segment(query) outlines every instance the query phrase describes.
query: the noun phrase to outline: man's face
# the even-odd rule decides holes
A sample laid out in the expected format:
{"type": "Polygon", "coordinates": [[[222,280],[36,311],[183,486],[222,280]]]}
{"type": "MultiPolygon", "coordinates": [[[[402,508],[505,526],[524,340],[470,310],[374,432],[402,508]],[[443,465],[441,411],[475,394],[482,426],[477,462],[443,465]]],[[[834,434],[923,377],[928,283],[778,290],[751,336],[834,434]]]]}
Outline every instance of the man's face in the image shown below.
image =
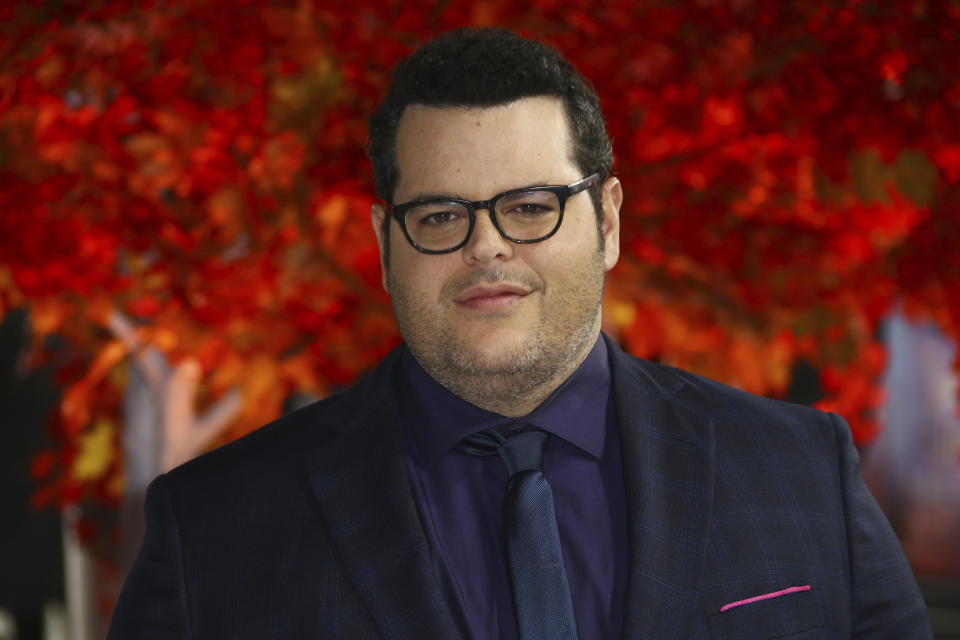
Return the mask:
{"type": "MultiPolygon", "coordinates": [[[[476,225],[467,245],[450,254],[428,255],[416,251],[407,241],[397,222],[390,222],[390,265],[384,265],[385,286],[390,293],[400,330],[417,360],[436,380],[461,397],[489,409],[505,402],[524,402],[538,386],[555,388],[579,365],[599,333],[603,275],[619,258],[618,211],[621,198],[619,183],[612,177],[603,186],[603,250],[600,246],[596,214],[587,191],[568,198],[562,224],[554,236],[537,244],[521,245],[506,241],[495,229],[486,210],[478,210],[476,225]]],[[[537,96],[490,108],[439,108],[417,105],[406,108],[398,129],[396,149],[399,172],[393,203],[447,196],[478,201],[515,188],[539,185],[567,185],[584,177],[571,160],[568,125],[560,100],[537,96]]],[[[383,256],[382,208],[374,207],[373,220],[383,256]]]]}

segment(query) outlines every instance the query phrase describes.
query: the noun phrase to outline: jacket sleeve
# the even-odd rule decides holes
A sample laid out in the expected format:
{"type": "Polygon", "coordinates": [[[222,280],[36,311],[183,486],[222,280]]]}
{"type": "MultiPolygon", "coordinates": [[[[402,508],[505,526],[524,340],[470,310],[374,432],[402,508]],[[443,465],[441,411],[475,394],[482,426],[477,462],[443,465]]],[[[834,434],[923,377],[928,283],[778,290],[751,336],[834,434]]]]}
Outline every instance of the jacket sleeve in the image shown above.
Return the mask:
{"type": "Polygon", "coordinates": [[[182,640],[192,637],[189,629],[180,537],[179,530],[165,476],[160,475],[148,487],[145,504],[146,530],[139,552],[123,586],[111,623],[107,640],[182,640]]]}
{"type": "Polygon", "coordinates": [[[908,562],[892,529],[860,475],[860,460],[853,443],[849,427],[844,420],[832,413],[840,454],[840,475],[842,486],[849,558],[852,611],[852,637],[877,639],[886,638],[901,640],[929,640],[932,636],[925,606],[908,562]]]}

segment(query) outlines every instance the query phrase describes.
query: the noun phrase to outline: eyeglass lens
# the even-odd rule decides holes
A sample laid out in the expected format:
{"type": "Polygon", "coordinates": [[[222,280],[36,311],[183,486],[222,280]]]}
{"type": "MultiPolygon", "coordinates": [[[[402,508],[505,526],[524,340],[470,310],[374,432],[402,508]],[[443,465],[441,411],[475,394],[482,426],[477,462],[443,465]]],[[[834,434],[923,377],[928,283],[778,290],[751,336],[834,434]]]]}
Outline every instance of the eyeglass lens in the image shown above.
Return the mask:
{"type": "MultiPolygon", "coordinates": [[[[511,240],[534,241],[550,235],[556,227],[560,218],[560,201],[555,193],[545,190],[529,190],[505,194],[496,200],[492,214],[503,233],[511,240]]],[[[413,207],[406,212],[405,223],[408,232],[415,243],[425,249],[438,251],[448,249],[458,245],[465,240],[470,229],[468,208],[464,205],[456,202],[434,201],[413,207]]]]}

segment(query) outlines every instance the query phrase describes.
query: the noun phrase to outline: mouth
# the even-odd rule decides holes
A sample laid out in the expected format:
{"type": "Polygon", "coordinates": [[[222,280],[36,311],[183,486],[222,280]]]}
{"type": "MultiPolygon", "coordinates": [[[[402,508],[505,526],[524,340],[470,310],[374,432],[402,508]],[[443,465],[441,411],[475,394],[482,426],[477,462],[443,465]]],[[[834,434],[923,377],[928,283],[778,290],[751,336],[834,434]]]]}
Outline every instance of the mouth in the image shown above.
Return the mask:
{"type": "Polygon", "coordinates": [[[532,292],[521,286],[504,283],[473,286],[466,289],[456,296],[454,300],[457,304],[470,310],[483,311],[497,311],[505,309],[519,302],[532,292]]]}

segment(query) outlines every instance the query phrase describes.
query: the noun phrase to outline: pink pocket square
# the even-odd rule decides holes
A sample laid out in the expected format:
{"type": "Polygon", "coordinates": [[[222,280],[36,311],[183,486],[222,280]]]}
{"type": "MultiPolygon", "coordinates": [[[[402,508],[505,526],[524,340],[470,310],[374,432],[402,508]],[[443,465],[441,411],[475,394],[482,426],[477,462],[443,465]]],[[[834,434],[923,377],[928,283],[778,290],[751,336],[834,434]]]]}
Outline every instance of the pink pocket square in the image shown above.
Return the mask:
{"type": "Polygon", "coordinates": [[[796,586],[781,590],[753,597],[738,601],[732,602],[721,607],[720,612],[736,607],[764,600],[778,597],[792,593],[806,591],[811,589],[810,585],[804,585],[802,586],[796,586]]]}

